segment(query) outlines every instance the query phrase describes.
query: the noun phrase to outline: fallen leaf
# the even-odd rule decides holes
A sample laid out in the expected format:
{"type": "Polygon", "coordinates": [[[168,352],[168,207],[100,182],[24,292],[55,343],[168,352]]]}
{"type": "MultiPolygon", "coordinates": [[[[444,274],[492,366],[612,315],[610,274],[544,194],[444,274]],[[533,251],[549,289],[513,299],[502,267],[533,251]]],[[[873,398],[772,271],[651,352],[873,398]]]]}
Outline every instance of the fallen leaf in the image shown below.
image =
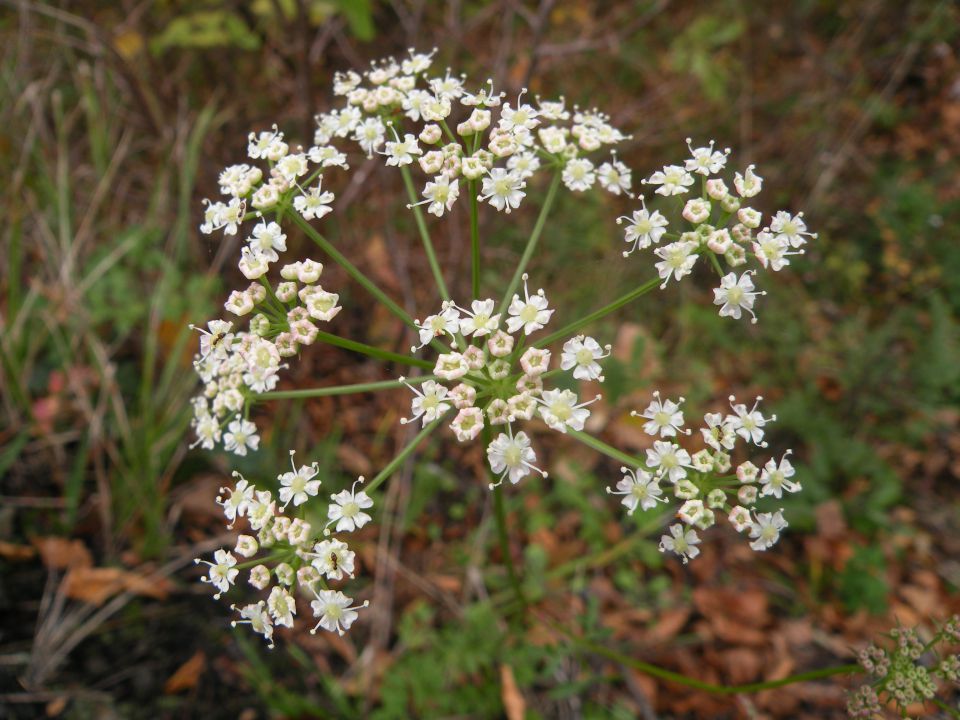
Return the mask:
{"type": "Polygon", "coordinates": [[[205,666],[206,658],[204,653],[199,649],[194,655],[181,665],[167,681],[164,686],[164,694],[174,694],[186,690],[193,689],[197,684],[205,666]]]}
{"type": "Polygon", "coordinates": [[[31,541],[38,551],[45,566],[49,569],[62,569],[92,566],[92,556],[81,540],[70,540],[59,537],[35,537],[31,541]]]}
{"type": "Polygon", "coordinates": [[[13,561],[20,561],[30,559],[36,554],[36,550],[32,547],[24,545],[19,545],[11,543],[0,541],[0,558],[13,561]]]}
{"type": "Polygon", "coordinates": [[[118,568],[74,567],[68,572],[63,581],[62,588],[67,597],[99,605],[115,594],[126,591],[142,596],[158,599],[165,599],[171,590],[170,582],[164,578],[150,578],[118,568]]]}
{"type": "Polygon", "coordinates": [[[501,684],[501,695],[506,716],[510,720],[523,720],[525,716],[525,701],[517,685],[512,669],[509,665],[503,664],[500,666],[501,684]]]}
{"type": "Polygon", "coordinates": [[[78,567],[70,570],[63,581],[62,588],[65,595],[70,598],[84,601],[96,605],[100,605],[110,597],[124,590],[123,571],[118,568],[104,568],[78,567]]]}

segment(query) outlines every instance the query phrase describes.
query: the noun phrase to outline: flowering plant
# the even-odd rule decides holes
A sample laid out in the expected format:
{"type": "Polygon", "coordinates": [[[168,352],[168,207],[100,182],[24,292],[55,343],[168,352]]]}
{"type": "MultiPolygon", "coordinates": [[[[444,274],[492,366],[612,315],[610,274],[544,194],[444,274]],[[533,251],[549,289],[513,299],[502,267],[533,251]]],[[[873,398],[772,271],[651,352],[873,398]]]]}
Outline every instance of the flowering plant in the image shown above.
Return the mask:
{"type": "Polygon", "coordinates": [[[561,187],[575,194],[599,188],[614,195],[631,196],[633,174],[618,158],[615,147],[628,138],[601,111],[567,107],[563,98],[508,101],[489,81],[478,88],[462,76],[431,74],[432,54],[410,53],[406,59],[376,62],[364,73],[337,74],[333,86],[342,106],[320,115],[311,147],[290,147],[279,128],[249,135],[248,162],[228,167],[219,175],[224,201],[207,202],[202,232],[247,235],[237,265],[251,285],[231,293],[224,306],[233,320],[215,319],[203,329],[195,366],[204,386],[193,402],[197,445],[244,454],[258,449],[260,436],[249,410],[261,400],[405,389],[412,394],[410,416],[401,422],[419,424],[420,432],[376,476],[330,495],[323,527],[312,527],[301,510],[319,499],[322,483],[316,462],[280,474],[277,496],[242,477],[218,499],[230,524],[244,521],[252,534],[240,534],[235,549],[216,552],[204,580],[226,593],[243,570],[268,599],[239,608],[240,620],[271,641],[275,626],[292,626],[297,610],[295,587],[308,596],[317,628],[344,633],[362,608],[335,586],[355,574],[355,554],[342,537],[371,521],[372,494],[431,433],[445,423],[460,443],[483,442],[502,540],[506,538],[501,483],[548,475],[531,437],[544,425],[622,463],[622,478],[606,491],[619,497],[628,514],[675,502],[677,519],[661,537],[660,548],[688,561],[699,554],[700,535],[724,515],[758,552],[772,547],[787,524],[782,511],[758,512],[757,498],[800,491],[789,457],[734,461],[737,444],[765,449],[765,429],[776,418],[731,396],[729,412],[707,412],[697,434],[686,427],[682,397],[672,400],[653,390],[648,407],[634,413],[654,440],[643,458],[621,451],[584,430],[597,396],[586,400],[555,383],[565,373],[574,381],[603,383],[603,363],[612,347],[580,331],[657,288],[691,275],[701,257],[720,277],[713,298],[721,316],[756,321],[757,273],[782,271],[811,237],[801,214],[778,211],[766,225],[760,212],[745,204],[762,190],[763,181],[752,165],[732,175],[732,190],[722,177],[731,152],[687,142],[689,157],[652,174],[641,183],[652,192],[625,218],[625,256],[652,248],[656,275],[606,306],[543,334],[556,314],[544,289],[531,290],[527,269],[561,187]],[[336,198],[325,184],[325,174],[347,171],[354,156],[378,157],[400,171],[439,298],[434,314],[415,319],[345,257],[313,224],[332,211],[336,198]],[[324,265],[317,260],[280,261],[291,226],[308,237],[418,339],[408,354],[376,347],[325,330],[341,312],[340,295],[320,285],[324,265]],[[549,184],[528,242],[501,296],[481,292],[480,208],[485,205],[507,215],[528,201],[528,192],[544,176],[549,184]],[[286,364],[315,343],[326,343],[411,368],[411,376],[353,385],[285,391],[275,389],[286,364]],[[437,259],[424,209],[442,222],[468,218],[471,241],[471,297],[453,299],[437,259]],[[463,215],[452,212],[462,197],[468,207],[463,215]],[[700,447],[684,447],[691,436],[698,438],[700,447]]]}

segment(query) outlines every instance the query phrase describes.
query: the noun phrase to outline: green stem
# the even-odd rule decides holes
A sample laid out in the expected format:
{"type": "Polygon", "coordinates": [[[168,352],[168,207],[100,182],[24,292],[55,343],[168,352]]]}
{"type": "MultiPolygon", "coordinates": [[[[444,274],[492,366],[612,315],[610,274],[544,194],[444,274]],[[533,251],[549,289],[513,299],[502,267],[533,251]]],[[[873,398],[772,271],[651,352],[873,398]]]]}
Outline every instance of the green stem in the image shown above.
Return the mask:
{"type": "Polygon", "coordinates": [[[272,391],[259,394],[255,397],[255,401],[283,399],[301,399],[319,397],[344,395],[404,387],[405,383],[412,385],[438,379],[435,375],[426,375],[406,379],[402,383],[400,380],[380,381],[335,386],[284,391],[272,391]]]}
{"type": "Polygon", "coordinates": [[[356,281],[360,284],[371,294],[380,301],[397,317],[410,327],[416,328],[414,321],[407,312],[388,296],[374,283],[355,266],[327,240],[319,233],[298,213],[294,212],[291,216],[296,224],[326,253],[336,262],[356,281]]]}
{"type": "Polygon", "coordinates": [[[395,362],[411,366],[427,369],[433,368],[435,364],[426,360],[385,350],[318,330],[317,339],[328,344],[357,352],[364,355],[391,362],[395,362]]]}
{"type": "Polygon", "coordinates": [[[653,278],[637,288],[627,293],[611,303],[543,338],[537,340],[534,346],[540,348],[544,347],[558,340],[570,337],[579,329],[614,312],[657,287],[662,281],[658,278],[653,278]]]}
{"type": "Polygon", "coordinates": [[[624,465],[635,468],[646,468],[645,464],[636,457],[623,452],[612,446],[584,432],[571,429],[567,429],[567,434],[595,450],[623,463],[624,465]]]}
{"type": "Polygon", "coordinates": [[[409,169],[405,166],[400,166],[401,172],[410,202],[410,207],[413,211],[419,232],[429,264],[440,294],[443,300],[449,300],[450,298],[433,246],[421,207],[417,204],[418,198],[409,169]]]}
{"type": "Polygon", "coordinates": [[[859,665],[853,664],[832,667],[809,671],[778,680],[767,681],[740,685],[719,685],[683,675],[624,655],[603,645],[573,635],[567,628],[551,623],[550,626],[564,635],[574,644],[584,649],[657,678],[715,694],[726,695],[753,693],[785,686],[797,683],[827,678],[838,675],[862,673],[862,669],[859,665]]]}
{"type": "Polygon", "coordinates": [[[472,295],[473,299],[478,299],[480,291],[480,246],[478,220],[478,198],[476,188],[476,181],[471,180],[468,184],[468,191],[470,194],[470,215],[471,237],[472,273],[472,295]]]}
{"type": "Polygon", "coordinates": [[[513,560],[510,546],[506,521],[506,513],[502,485],[497,485],[493,490],[495,515],[499,545],[507,571],[509,581],[514,594],[524,612],[528,608],[528,603],[519,580],[513,560]]]}
{"type": "Polygon", "coordinates": [[[518,286],[528,264],[536,248],[548,215],[555,198],[561,179],[561,174],[558,169],[554,176],[540,212],[523,254],[518,264],[502,301],[498,312],[502,315],[506,310],[518,286]]]}
{"type": "MultiPolygon", "coordinates": [[[[424,427],[396,457],[392,460],[370,481],[365,488],[366,493],[370,493],[374,490],[394,473],[397,469],[417,447],[421,441],[430,435],[439,425],[443,420],[445,416],[441,416],[424,427]]],[[[419,380],[422,378],[414,378],[413,380],[419,380]]]]}

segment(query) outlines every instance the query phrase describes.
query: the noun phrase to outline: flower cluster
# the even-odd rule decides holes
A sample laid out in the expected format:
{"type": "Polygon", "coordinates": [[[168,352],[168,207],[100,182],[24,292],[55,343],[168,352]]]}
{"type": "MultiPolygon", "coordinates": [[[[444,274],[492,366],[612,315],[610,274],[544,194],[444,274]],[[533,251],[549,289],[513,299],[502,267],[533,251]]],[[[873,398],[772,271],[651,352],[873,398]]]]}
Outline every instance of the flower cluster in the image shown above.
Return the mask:
{"type": "Polygon", "coordinates": [[[765,293],[756,290],[753,280],[756,268],[736,273],[752,257],[761,268],[777,271],[790,264],[790,257],[803,253],[808,239],[817,237],[808,231],[802,212],[793,215],[779,210],[765,227],[761,212],[745,204],[760,193],[763,183],[752,165],[733,175],[733,192],[721,177],[716,177],[726,166],[730,150],[716,151],[712,140],[708,146],[693,148],[688,137],[687,144],[691,156],[681,165],[668,165],[642,182],[648,186],[657,186],[653,194],[666,198],[678,197],[683,204],[680,216],[671,223],[661,211],[648,209],[645,197],[640,195],[641,209],[618,219],[618,224],[626,221],[625,240],[630,248],[622,254],[626,257],[636,250],[653,247],[658,260],[655,266],[664,288],[672,278],[677,281],[691,274],[698,258],[706,257],[721,277],[720,286],[714,289],[714,304],[720,306],[719,315],[739,319],[747,312],[756,323],[754,308],[757,297],[765,293]],[[687,198],[699,185],[699,196],[687,198]],[[721,262],[733,271],[725,274],[721,262]]]}
{"type": "Polygon", "coordinates": [[[248,624],[272,645],[274,627],[292,627],[297,614],[296,589],[309,598],[313,616],[318,620],[312,631],[322,628],[342,635],[358,617],[357,610],[368,605],[353,606],[353,600],[341,591],[329,588],[329,583],[355,577],[355,554],[344,541],[331,536],[330,525],[337,533],[354,531],[372,520],[366,511],[374,505],[368,495],[355,487],[364,482],[361,476],[352,488],[332,495],[328,506],[326,526],[318,531],[301,517],[291,518],[284,513],[291,503],[295,509],[319,494],[321,483],[317,463],[296,467],[291,453],[292,470],[278,475],[280,487],[276,497],[268,490],[259,489],[237,473],[234,488],[222,488],[217,501],[222,507],[230,529],[243,518],[253,534],[239,534],[234,551],[217,550],[212,561],[196,560],[210,567],[202,580],[214,586],[218,598],[235,584],[241,568],[249,568],[248,583],[259,591],[268,592],[267,599],[236,608],[241,618],[232,624],[248,624]],[[237,556],[246,561],[238,566],[237,556]]]}
{"type": "Polygon", "coordinates": [[[780,500],[785,492],[792,493],[800,491],[800,484],[792,479],[795,471],[789,460],[790,450],[779,460],[770,459],[760,468],[748,460],[738,465],[733,472],[731,457],[738,440],[761,447],[768,446],[763,439],[766,423],[777,420],[775,416],[764,417],[757,407],[760,397],[750,409],[731,396],[731,414],[707,413],[699,432],[706,447],[692,454],[674,441],[681,435],[691,435],[691,430],[684,430],[683,397],[676,401],[662,399],[659,392],[655,392],[653,399],[642,413],[634,411],[632,415],[644,419],[643,431],[657,439],[646,453],[645,463],[637,468],[621,468],[623,475],[615,489],[607,488],[608,493],[623,496],[622,503],[631,515],[639,508],[646,511],[668,501],[663,488],[682,502],[677,514],[681,522],[671,525],[661,539],[660,551],[673,551],[686,562],[699,554],[697,530],[705,530],[716,523],[718,513],[724,513],[737,532],[748,531],[751,549],[761,552],[772,547],[787,524],[781,510],[771,513],[757,512],[753,508],[759,498],[771,496],[780,500]]]}
{"type": "Polygon", "coordinates": [[[443,76],[427,77],[433,55],[412,52],[400,63],[390,58],[373,64],[364,74],[350,72],[336,76],[334,92],[346,100],[343,106],[317,116],[318,125],[312,150],[328,148],[335,139],[352,139],[369,157],[377,153],[385,156],[387,165],[403,168],[416,162],[429,178],[421,193],[430,213],[439,216],[450,210],[460,195],[460,180],[466,181],[473,193],[480,182],[479,198],[506,214],[517,208],[525,196],[527,181],[544,165],[560,168],[565,187],[580,193],[597,184],[613,194],[629,193],[632,173],[613,153],[598,166],[588,155],[622,142],[626,137],[609,123],[609,117],[596,110],[567,109],[563,98],[525,102],[522,91],[514,103],[504,100],[504,92],[495,92],[491,81],[472,92],[466,76],[453,76],[448,68],[443,76]]]}
{"type": "Polygon", "coordinates": [[[875,679],[869,684],[863,685],[849,696],[847,709],[851,717],[868,719],[880,716],[884,703],[892,703],[899,712],[905,715],[909,706],[933,699],[937,695],[938,685],[947,684],[957,685],[960,680],[960,656],[947,650],[960,642],[960,617],[955,616],[946,623],[925,643],[916,629],[896,628],[890,631],[889,638],[893,641],[890,650],[872,644],[858,653],[859,664],[875,679]]]}
{"type": "Polygon", "coordinates": [[[601,396],[582,403],[573,391],[565,389],[545,389],[544,380],[560,372],[571,372],[573,379],[604,381],[599,361],[610,354],[610,346],[603,347],[591,337],[577,336],[564,343],[559,369],[550,370],[551,352],[535,344],[525,347],[527,337],[546,326],[553,314],[543,289],[531,294],[527,285],[528,276],[523,275],[524,295],[514,294],[503,319],[491,299],[474,300],[469,308],[462,308],[451,302],[444,303],[439,313],[417,323],[422,347],[429,345],[440,348],[432,379],[420,379],[420,389],[408,384],[414,395],[411,406],[412,417],[401,422],[419,420],[424,425],[442,418],[454,408],[458,411],[449,426],[460,442],[473,441],[487,426],[503,428],[487,445],[487,456],[491,469],[499,477],[498,486],[505,478],[515,484],[534,471],[546,477],[547,473],[536,466],[537,456],[527,432],[514,429],[514,423],[533,420],[536,415],[556,432],[581,431],[590,413],[588,406],[601,396]],[[442,344],[441,338],[450,343],[449,347],[442,344]]]}
{"type": "Polygon", "coordinates": [[[259,440],[255,424],[243,415],[253,395],[269,391],[276,386],[282,359],[297,354],[299,347],[312,344],[318,336],[317,322],[329,322],[340,312],[339,295],[325,291],[318,283],[323,267],[319,262],[306,260],[283,266],[280,274],[284,280],[275,287],[254,282],[244,291],[233,291],[225,304],[226,309],[239,317],[251,315],[247,331],[233,333],[233,322],[219,320],[209,321],[207,330],[201,329],[201,348],[193,363],[204,385],[202,393],[193,399],[194,416],[192,423],[198,438],[195,444],[211,450],[221,439],[225,449],[241,455],[258,448],[259,440]]]}

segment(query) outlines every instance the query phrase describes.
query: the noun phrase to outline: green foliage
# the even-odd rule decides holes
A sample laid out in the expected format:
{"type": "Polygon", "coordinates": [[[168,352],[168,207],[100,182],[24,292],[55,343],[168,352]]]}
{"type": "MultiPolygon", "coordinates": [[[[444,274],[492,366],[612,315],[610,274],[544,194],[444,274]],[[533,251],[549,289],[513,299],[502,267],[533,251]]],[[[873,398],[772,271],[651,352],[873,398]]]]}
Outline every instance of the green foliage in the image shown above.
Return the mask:
{"type": "Polygon", "coordinates": [[[846,608],[850,613],[862,609],[874,614],[880,614],[887,608],[887,597],[890,590],[884,576],[886,565],[882,548],[877,546],[856,546],[852,556],[845,565],[838,578],[838,592],[846,608]]]}
{"type": "MultiPolygon", "coordinates": [[[[244,51],[254,51],[261,48],[264,36],[281,33],[292,24],[300,21],[298,3],[294,0],[255,0],[250,4],[249,13],[242,13],[218,2],[201,3],[201,9],[196,9],[191,5],[175,11],[158,34],[150,40],[150,49],[156,55],[176,48],[234,48],[244,51]],[[251,17],[256,21],[253,27],[247,19],[251,17]]],[[[342,15],[352,35],[362,41],[371,41],[375,34],[370,0],[309,0],[305,5],[306,19],[312,27],[317,27],[337,14],[342,15]]]]}
{"type": "Polygon", "coordinates": [[[698,80],[705,95],[714,102],[720,102],[729,96],[729,82],[737,66],[724,50],[743,34],[745,27],[744,21],[728,12],[715,15],[698,15],[671,43],[671,61],[674,69],[694,75],[698,80]]]}
{"type": "Polygon", "coordinates": [[[257,50],[261,44],[260,37],[236,14],[229,10],[200,10],[172,18],[162,32],[150,41],[151,49],[154,53],[159,54],[171,48],[185,48],[234,47],[244,50],[257,50]]]}

